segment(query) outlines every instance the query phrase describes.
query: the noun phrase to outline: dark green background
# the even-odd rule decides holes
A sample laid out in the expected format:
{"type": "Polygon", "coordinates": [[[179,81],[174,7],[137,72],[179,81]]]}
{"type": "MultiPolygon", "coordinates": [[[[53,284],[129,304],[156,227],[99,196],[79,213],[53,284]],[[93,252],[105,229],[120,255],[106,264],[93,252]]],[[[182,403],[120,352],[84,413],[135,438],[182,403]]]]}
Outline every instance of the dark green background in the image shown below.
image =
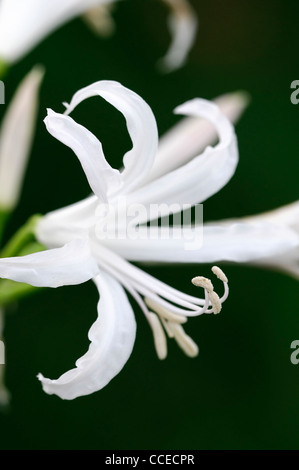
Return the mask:
{"type": "MultiPolygon", "coordinates": [[[[110,384],[98,393],[69,402],[43,393],[36,377],[38,371],[53,379],[74,366],[74,361],[88,349],[87,331],[96,317],[97,292],[92,284],[50,290],[22,301],[7,319],[5,334],[7,369],[7,383],[12,395],[10,412],[0,416],[0,449],[298,449],[299,391],[299,367],[290,363],[290,342],[299,338],[298,285],[296,281],[282,274],[241,266],[226,266],[232,292],[220,316],[208,316],[190,320],[186,329],[199,344],[200,353],[197,359],[189,359],[170,341],[168,359],[162,362],[156,358],[151,334],[141,313],[135,305],[138,332],[133,354],[123,370],[110,384]]],[[[8,100],[23,75],[36,63],[45,64],[46,74],[42,88],[38,128],[20,205],[8,228],[10,234],[34,212],[44,213],[87,196],[89,188],[79,164],[72,152],[47,134],[43,121],[47,106],[61,113],[63,101],[68,101],[79,88],[101,79],[117,80],[141,95],[152,106],[161,134],[178,120],[171,112],[175,106],[194,97],[212,98],[224,92],[245,89],[252,95],[252,104],[237,127],[241,161],[229,185],[204,204],[205,220],[252,214],[294,201],[298,198],[299,107],[290,103],[290,82],[299,78],[298,57],[298,1],[272,0],[204,0],[192,2],[198,13],[200,24],[197,39],[186,66],[179,71],[166,75],[157,73],[156,63],[166,50],[169,40],[166,24],[166,9],[157,1],[145,0],[120,2],[115,11],[116,35],[106,40],[95,37],[79,18],[53,34],[11,70],[5,81],[8,100]]],[[[123,118],[101,100],[94,98],[83,103],[74,114],[75,118],[92,130],[101,138],[109,161],[117,165],[130,145],[123,118]]],[[[210,276],[210,266],[148,267],[149,272],[172,285],[190,292],[190,278],[199,274],[210,276]]]]}

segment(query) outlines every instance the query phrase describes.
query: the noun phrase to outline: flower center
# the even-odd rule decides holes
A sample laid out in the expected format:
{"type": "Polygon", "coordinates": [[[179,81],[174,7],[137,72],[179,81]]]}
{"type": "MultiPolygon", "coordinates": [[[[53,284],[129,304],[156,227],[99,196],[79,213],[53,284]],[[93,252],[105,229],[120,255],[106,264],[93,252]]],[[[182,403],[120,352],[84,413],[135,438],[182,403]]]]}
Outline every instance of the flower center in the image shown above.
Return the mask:
{"type": "Polygon", "coordinates": [[[204,298],[200,298],[189,295],[171,287],[133,265],[102,245],[97,252],[97,259],[100,266],[119,281],[137,302],[144,314],[152,330],[157,354],[160,359],[164,359],[167,355],[167,348],[166,333],[169,338],[174,338],[181,349],[190,357],[195,357],[198,353],[198,347],[195,343],[185,332],[182,325],[187,322],[187,317],[213,313],[218,314],[221,310],[223,302],[227,299],[229,291],[227,278],[221,269],[215,266],[211,270],[221,280],[224,286],[224,293],[221,298],[214,290],[213,284],[209,279],[199,276],[192,279],[193,284],[204,289],[204,298]]]}

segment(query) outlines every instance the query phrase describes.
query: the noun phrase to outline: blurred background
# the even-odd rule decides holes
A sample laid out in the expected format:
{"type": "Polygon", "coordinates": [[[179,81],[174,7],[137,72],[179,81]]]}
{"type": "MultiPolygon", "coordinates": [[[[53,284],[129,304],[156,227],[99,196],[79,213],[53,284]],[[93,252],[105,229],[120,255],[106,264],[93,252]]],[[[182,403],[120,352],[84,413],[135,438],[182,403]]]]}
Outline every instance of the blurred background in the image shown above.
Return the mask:
{"type": "MultiPolygon", "coordinates": [[[[96,316],[97,293],[92,283],[44,291],[13,306],[7,316],[5,332],[6,360],[6,381],[12,396],[10,410],[0,415],[0,449],[298,449],[299,367],[290,362],[291,342],[299,338],[299,301],[298,282],[283,274],[242,266],[224,266],[230,281],[231,293],[220,315],[191,319],[185,329],[199,345],[201,354],[195,359],[188,359],[170,340],[168,358],[162,362],[157,359],[151,333],[138,307],[134,304],[138,329],[133,354],[121,373],[100,392],[69,402],[44,394],[36,377],[38,371],[53,379],[73,367],[75,362],[88,348],[87,333],[96,316]]],[[[198,35],[186,65],[174,73],[160,74],[156,65],[167,49],[170,39],[166,25],[167,9],[157,0],[126,0],[116,5],[113,14],[116,26],[115,35],[106,39],[95,36],[81,19],[76,19],[55,32],[10,70],[5,78],[7,103],[24,75],[37,63],[45,65],[46,73],[41,90],[41,102],[36,136],[20,204],[8,228],[8,237],[33,213],[44,213],[79,200],[89,194],[88,184],[77,160],[70,150],[48,134],[43,123],[47,107],[63,112],[62,101],[68,101],[79,88],[101,79],[117,80],[142,96],[152,108],[161,134],[179,120],[171,111],[184,101],[196,97],[211,99],[223,93],[241,89],[250,92],[252,103],[236,127],[240,152],[240,162],[235,175],[226,187],[204,203],[204,220],[243,216],[271,209],[298,200],[299,142],[299,106],[291,105],[291,81],[299,79],[298,40],[299,3],[295,0],[190,0],[199,17],[198,35]]],[[[116,167],[130,144],[123,117],[101,99],[93,98],[80,105],[72,116],[102,139],[106,157],[116,167]]],[[[147,267],[148,272],[179,289],[193,292],[190,280],[194,275],[210,276],[210,266],[147,267]]]]}

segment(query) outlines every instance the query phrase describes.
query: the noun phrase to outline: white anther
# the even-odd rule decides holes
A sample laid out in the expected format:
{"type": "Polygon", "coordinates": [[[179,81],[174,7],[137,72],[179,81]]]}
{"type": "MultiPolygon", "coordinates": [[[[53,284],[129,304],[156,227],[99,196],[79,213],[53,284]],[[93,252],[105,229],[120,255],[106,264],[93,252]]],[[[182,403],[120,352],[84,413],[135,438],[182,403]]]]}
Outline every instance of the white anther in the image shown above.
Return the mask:
{"type": "Polygon", "coordinates": [[[149,308],[153,310],[160,316],[166,319],[176,323],[180,323],[181,324],[186,323],[187,319],[184,316],[173,313],[164,307],[158,304],[150,298],[146,297],[144,300],[146,304],[149,308]]]}
{"type": "Polygon", "coordinates": [[[167,343],[165,334],[159,319],[155,313],[149,312],[148,319],[150,323],[152,329],[154,340],[155,347],[157,354],[158,358],[162,360],[166,358],[167,354],[167,343]]]}
{"type": "Polygon", "coordinates": [[[201,276],[197,276],[192,279],[192,282],[195,286],[200,287],[201,287],[207,290],[208,292],[213,291],[214,288],[212,282],[207,278],[201,276]]]}
{"type": "Polygon", "coordinates": [[[222,282],[227,283],[228,283],[228,279],[222,270],[218,267],[217,266],[213,266],[212,269],[212,271],[222,282]]]}
{"type": "Polygon", "coordinates": [[[215,291],[211,291],[210,293],[209,291],[209,298],[211,302],[213,310],[213,313],[216,314],[220,313],[222,306],[220,299],[218,295],[215,291]]]}
{"type": "Polygon", "coordinates": [[[181,325],[176,323],[169,323],[169,327],[172,331],[175,339],[177,343],[187,356],[191,357],[195,357],[199,354],[199,349],[197,345],[190,336],[187,335],[181,325]]]}

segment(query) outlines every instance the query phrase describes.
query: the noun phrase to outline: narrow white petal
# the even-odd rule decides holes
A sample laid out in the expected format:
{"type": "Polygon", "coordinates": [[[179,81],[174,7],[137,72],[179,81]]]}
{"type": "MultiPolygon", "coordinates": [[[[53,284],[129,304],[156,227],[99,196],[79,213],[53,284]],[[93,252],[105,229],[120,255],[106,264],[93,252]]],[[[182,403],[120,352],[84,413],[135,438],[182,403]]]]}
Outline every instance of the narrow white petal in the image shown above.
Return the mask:
{"type": "Polygon", "coordinates": [[[117,82],[113,81],[99,81],[78,91],[73,97],[69,105],[67,105],[67,114],[73,111],[78,104],[90,97],[99,95],[121,112],[125,117],[129,134],[133,144],[133,148],[125,154],[123,159],[124,167],[122,174],[124,182],[124,191],[127,192],[141,185],[152,165],[157,151],[158,141],[158,133],[155,119],[151,109],[143,99],[135,93],[117,82]]]}
{"type": "Polygon", "coordinates": [[[136,324],[133,311],[125,292],[121,285],[108,275],[102,272],[95,280],[97,286],[100,294],[100,299],[98,305],[98,317],[89,332],[88,336],[91,342],[89,349],[86,354],[76,361],[76,368],[68,371],[56,380],[52,380],[45,378],[40,374],[38,376],[42,383],[43,389],[47,394],[55,394],[64,399],[70,400],[80,396],[88,395],[101,389],[111,381],[120,371],[130,357],[134,344],[136,332],[136,324]]]}
{"type": "Polygon", "coordinates": [[[63,24],[82,13],[93,6],[106,3],[108,0],[53,0],[49,1],[37,0],[1,0],[0,5],[0,57],[8,62],[14,62],[30,51],[30,50],[50,33],[63,24]]]}
{"type": "MultiPolygon", "coordinates": [[[[242,222],[251,224],[255,223],[274,224],[280,227],[282,231],[284,230],[295,231],[295,232],[299,238],[299,200],[292,203],[267,212],[252,216],[241,218],[242,222]]],[[[252,261],[251,264],[274,269],[284,272],[298,279],[299,279],[299,242],[297,245],[282,253],[278,252],[269,255],[265,253],[265,257],[261,258],[256,261],[252,261]]],[[[235,219],[228,221],[222,221],[226,224],[231,223],[235,223],[235,219]]]]}
{"type": "Polygon", "coordinates": [[[289,227],[293,229],[299,234],[299,201],[295,201],[295,202],[282,206],[273,210],[252,216],[248,216],[243,218],[242,220],[248,222],[259,222],[263,221],[271,223],[289,227]]]}
{"type": "Polygon", "coordinates": [[[299,242],[297,247],[280,254],[279,253],[271,255],[270,257],[264,257],[255,261],[255,260],[250,263],[255,266],[273,269],[287,274],[294,277],[295,279],[299,280],[299,242]]]}
{"type": "Polygon", "coordinates": [[[0,259],[0,277],[29,284],[38,287],[57,287],[65,285],[74,285],[83,283],[94,277],[98,272],[98,267],[90,252],[88,241],[77,239],[60,248],[44,251],[20,257],[4,258],[0,259]]]}
{"type": "Polygon", "coordinates": [[[172,37],[172,41],[165,57],[161,60],[159,64],[162,69],[169,72],[181,67],[185,62],[188,54],[195,40],[197,29],[197,18],[195,12],[187,0],[162,0],[170,7],[171,11],[168,20],[170,33],[172,37]]]}
{"type": "MultiPolygon", "coordinates": [[[[200,117],[186,117],[182,119],[159,139],[158,151],[153,166],[146,179],[147,183],[183,165],[202,152],[209,145],[214,145],[217,141],[217,131],[215,127],[212,123],[200,117]]],[[[212,101],[218,106],[220,110],[234,125],[240,118],[249,104],[250,100],[248,93],[241,91],[222,95],[212,101]]]]}
{"type": "Polygon", "coordinates": [[[110,188],[119,188],[121,184],[121,177],[119,171],[112,168],[107,162],[103,152],[102,146],[98,139],[88,130],[84,127],[76,123],[71,117],[56,113],[49,109],[48,114],[44,121],[48,130],[51,135],[72,149],[77,156],[82,166],[92,190],[102,201],[107,201],[107,194],[110,188]]]}
{"type": "Polygon", "coordinates": [[[35,122],[38,109],[38,93],[40,84],[44,73],[42,68],[36,66],[22,81],[17,90],[8,109],[2,122],[0,133],[0,208],[11,211],[15,207],[18,201],[30,151],[35,127],[35,122]]]}
{"type": "Polygon", "coordinates": [[[137,202],[147,207],[151,204],[158,204],[163,203],[168,205],[175,204],[181,205],[201,203],[221,189],[230,179],[234,174],[238,161],[238,152],[237,141],[233,127],[226,117],[222,114],[217,106],[209,101],[198,99],[194,99],[178,107],[175,111],[181,114],[186,114],[200,116],[212,122],[215,126],[219,135],[219,143],[214,147],[207,147],[204,152],[185,165],[156,180],[149,183],[143,187],[129,195],[128,200],[128,205],[137,202]]]}
{"type": "Polygon", "coordinates": [[[131,261],[171,263],[175,262],[188,263],[213,263],[217,261],[227,261],[241,263],[246,263],[266,257],[277,256],[287,252],[299,246],[299,235],[292,229],[266,222],[252,223],[239,222],[231,224],[217,225],[207,225],[203,227],[203,243],[197,248],[194,229],[185,227],[183,233],[180,228],[175,228],[172,236],[167,238],[163,233],[163,229],[155,227],[149,237],[143,236],[143,229],[139,230],[140,238],[132,240],[128,238],[123,240],[105,240],[105,245],[119,255],[131,261]],[[193,236],[196,243],[191,242],[193,236]]]}
{"type": "Polygon", "coordinates": [[[90,229],[95,223],[96,217],[96,209],[99,202],[97,196],[91,196],[72,205],[51,212],[40,218],[35,227],[35,235],[39,242],[48,248],[55,248],[60,247],[76,238],[82,238],[87,237],[90,229]]]}

